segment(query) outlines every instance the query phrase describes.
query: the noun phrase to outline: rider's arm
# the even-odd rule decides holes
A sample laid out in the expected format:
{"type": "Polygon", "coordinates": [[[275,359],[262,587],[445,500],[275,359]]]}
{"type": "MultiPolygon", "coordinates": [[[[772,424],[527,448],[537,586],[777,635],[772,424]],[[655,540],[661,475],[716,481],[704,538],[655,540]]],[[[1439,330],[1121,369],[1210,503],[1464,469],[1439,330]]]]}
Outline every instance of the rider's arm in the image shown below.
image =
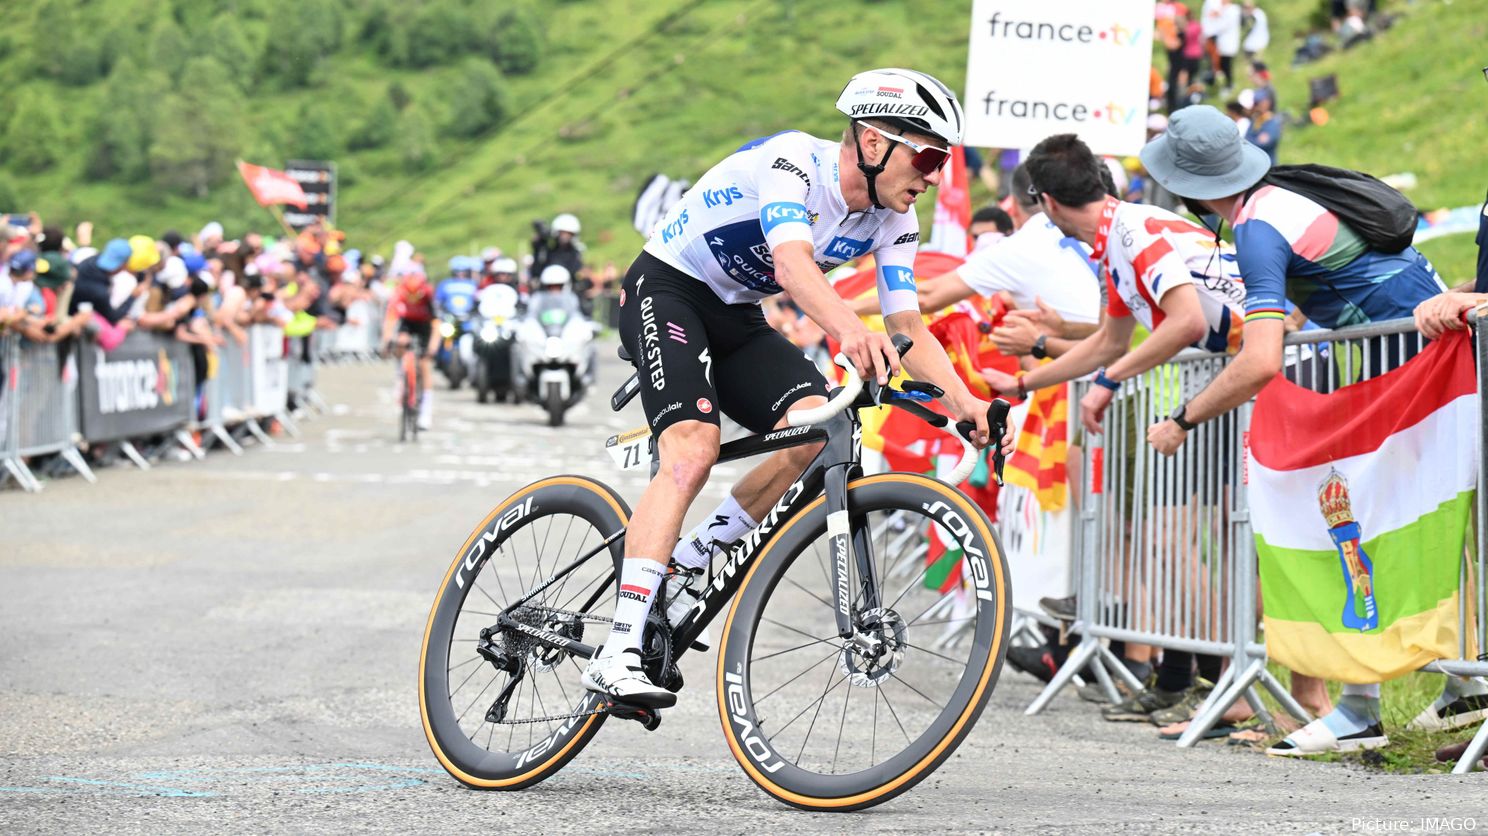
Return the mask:
{"type": "Polygon", "coordinates": [[[812,244],[805,241],[787,241],[774,249],[773,256],[776,269],[776,282],[806,314],[836,340],[841,341],[841,335],[861,323],[832,287],[816,263],[812,244]]]}
{"type": "MultiPolygon", "coordinates": [[[[958,417],[975,419],[981,430],[987,407],[986,403],[972,393],[962,378],[956,373],[944,348],[924,324],[912,266],[916,252],[916,245],[911,241],[881,248],[876,253],[878,293],[886,328],[892,333],[907,335],[913,342],[913,347],[902,359],[912,377],[935,384],[946,392],[945,401],[958,417]]],[[[886,224],[882,235],[889,241],[900,237],[893,224],[886,224]]],[[[897,219],[898,224],[912,229],[916,222],[912,213],[897,219]]]]}

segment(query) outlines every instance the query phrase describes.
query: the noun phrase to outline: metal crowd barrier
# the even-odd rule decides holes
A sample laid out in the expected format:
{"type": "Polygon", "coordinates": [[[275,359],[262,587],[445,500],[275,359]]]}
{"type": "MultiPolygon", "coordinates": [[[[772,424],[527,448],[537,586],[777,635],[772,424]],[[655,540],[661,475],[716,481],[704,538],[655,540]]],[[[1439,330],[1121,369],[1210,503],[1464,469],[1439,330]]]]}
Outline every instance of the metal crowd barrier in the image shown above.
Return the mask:
{"type": "Polygon", "coordinates": [[[78,450],[82,439],[78,406],[78,366],[72,342],[40,344],[17,338],[13,344],[16,394],[15,419],[18,465],[25,469],[24,458],[55,453],[89,482],[96,482],[96,478],[78,450]]]}
{"type": "Polygon", "coordinates": [[[357,300],[346,307],[346,322],[318,342],[317,349],[322,356],[336,361],[348,359],[366,361],[375,357],[379,348],[384,307],[375,300],[357,300]]]}
{"type": "MultiPolygon", "coordinates": [[[[244,346],[229,336],[225,345],[211,350],[216,359],[198,393],[193,391],[194,366],[189,354],[168,338],[159,337],[161,357],[169,355],[169,373],[160,373],[173,381],[172,402],[178,404],[190,393],[201,397],[179,423],[160,431],[200,459],[205,453],[192,436],[192,431],[241,455],[241,433],[250,434],[265,446],[274,443],[261,421],[275,419],[293,436],[298,433],[287,404],[292,393],[297,406],[322,413],[329,410],[316,389],[319,360],[350,344],[373,347],[381,326],[376,303],[365,302],[366,318],[335,330],[286,341],[281,329],[266,325],[251,326],[244,346]],[[351,330],[351,342],[341,332],[351,330]]],[[[149,469],[149,457],[134,446],[134,438],[112,426],[98,437],[89,436],[84,423],[114,420],[93,405],[84,422],[84,399],[139,396],[138,387],[121,390],[120,383],[89,379],[89,386],[81,386],[82,376],[101,373],[88,364],[106,363],[110,369],[131,362],[130,355],[115,359],[88,342],[32,343],[15,334],[0,334],[0,484],[13,478],[27,492],[41,491],[43,485],[26,462],[31,457],[56,455],[46,475],[70,467],[92,483],[97,479],[79,449],[86,442],[112,442],[141,469],[149,469]]],[[[371,350],[354,356],[375,357],[371,350]]],[[[132,336],[136,342],[150,335],[132,336]]]]}
{"type": "MultiPolygon", "coordinates": [[[[1142,686],[1104,643],[1115,640],[1226,657],[1230,663],[1177,745],[1192,747],[1237,700],[1246,699],[1264,723],[1271,719],[1254,686],[1264,686],[1286,711],[1304,723],[1312,719],[1266,668],[1266,650],[1258,635],[1258,567],[1244,479],[1251,404],[1198,426],[1172,458],[1159,455],[1146,442],[1146,428],[1170,413],[1215,377],[1228,362],[1227,356],[1192,351],[1123,384],[1104,416],[1102,436],[1086,439],[1076,535],[1077,617],[1070,630],[1083,638],[1052,681],[1027,709],[1028,715],[1041,711],[1087,664],[1110,697],[1116,699],[1113,674],[1135,690],[1142,686]]],[[[1418,353],[1425,344],[1410,319],[1332,331],[1314,330],[1287,335],[1285,375],[1297,385],[1323,393],[1383,374],[1418,353]]],[[[1458,659],[1433,662],[1423,670],[1466,676],[1488,676],[1488,660],[1479,656],[1488,642],[1488,526],[1488,444],[1480,445],[1475,574],[1462,568],[1458,659]],[[1476,623],[1469,623],[1467,602],[1475,602],[1476,623]]],[[[1488,392],[1488,326],[1476,320],[1480,409],[1488,392]]],[[[1488,748],[1488,725],[1482,725],[1453,772],[1468,772],[1488,748]]],[[[1071,404],[1079,403],[1085,385],[1071,393],[1071,404]]]]}

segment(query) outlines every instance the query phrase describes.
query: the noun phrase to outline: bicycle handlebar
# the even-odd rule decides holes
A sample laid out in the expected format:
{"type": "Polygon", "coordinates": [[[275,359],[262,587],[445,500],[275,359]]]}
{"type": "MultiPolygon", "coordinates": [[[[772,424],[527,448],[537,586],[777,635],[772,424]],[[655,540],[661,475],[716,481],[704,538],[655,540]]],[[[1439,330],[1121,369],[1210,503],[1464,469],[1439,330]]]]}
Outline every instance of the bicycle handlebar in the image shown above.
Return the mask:
{"type": "Polygon", "coordinates": [[[846,372],[842,388],[824,405],[815,408],[798,410],[788,413],[787,420],[788,426],[797,427],[824,422],[845,410],[856,400],[863,387],[863,380],[858,376],[851,363],[844,354],[838,353],[833,360],[846,372]]]}

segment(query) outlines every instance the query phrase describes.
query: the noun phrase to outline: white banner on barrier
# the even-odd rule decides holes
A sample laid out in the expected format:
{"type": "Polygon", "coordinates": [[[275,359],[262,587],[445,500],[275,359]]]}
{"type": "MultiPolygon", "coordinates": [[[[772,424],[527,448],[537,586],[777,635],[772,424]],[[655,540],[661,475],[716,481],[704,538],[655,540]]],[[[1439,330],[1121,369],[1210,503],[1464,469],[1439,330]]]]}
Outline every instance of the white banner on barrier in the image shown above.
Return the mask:
{"type": "Polygon", "coordinates": [[[1028,149],[1050,134],[1074,132],[1099,155],[1135,155],[1145,142],[1154,13],[1154,0],[974,0],[971,18],[965,107],[967,112],[966,146],[1028,149]]]}
{"type": "Polygon", "coordinates": [[[249,328],[253,411],[260,415],[272,415],[280,413],[286,408],[288,393],[288,367],[284,354],[284,333],[281,329],[270,326],[254,326],[249,328]]]}

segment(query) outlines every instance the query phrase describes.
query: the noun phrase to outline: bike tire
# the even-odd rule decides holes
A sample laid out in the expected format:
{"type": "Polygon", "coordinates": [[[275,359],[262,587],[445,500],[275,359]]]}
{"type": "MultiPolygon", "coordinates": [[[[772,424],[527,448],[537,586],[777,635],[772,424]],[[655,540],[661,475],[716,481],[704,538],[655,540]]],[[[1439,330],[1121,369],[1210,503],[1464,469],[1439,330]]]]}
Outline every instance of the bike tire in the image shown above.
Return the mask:
{"type": "Polygon", "coordinates": [[[557,383],[548,383],[545,394],[545,408],[547,412],[550,427],[558,427],[562,425],[564,416],[565,406],[560,387],[557,383]]]}
{"type": "MultiPolygon", "coordinates": [[[[793,564],[827,534],[827,516],[821,496],[786,523],[751,565],[723,626],[716,678],[719,714],[730,749],[745,773],[768,794],[788,805],[814,811],[850,811],[875,806],[902,794],[929,775],[954,752],[978,719],[997,680],[1006,650],[1012,605],[1008,571],[999,541],[983,511],[953,487],[918,474],[890,473],[855,480],[849,484],[848,503],[857,527],[874,512],[910,512],[953,523],[985,558],[978,567],[966,558],[974,599],[975,632],[970,638],[967,663],[945,704],[913,741],[901,725],[907,746],[876,764],[871,750],[868,767],[852,773],[832,774],[804,769],[790,761],[791,752],[777,750],[775,739],[787,730],[778,726],[785,713],[762,720],[752,687],[756,664],[780,652],[752,658],[757,635],[766,616],[779,617],[788,605],[767,609],[769,600],[793,564]]],[[[852,693],[870,690],[853,684],[845,691],[837,743],[840,750],[852,693]]],[[[847,654],[829,651],[828,683],[843,668],[847,654]]],[[[874,684],[874,734],[877,738],[879,688],[891,683],[874,684]]],[[[915,648],[909,641],[915,621],[905,623],[905,647],[915,648]]],[[[836,639],[830,613],[821,619],[836,639]]],[[[813,731],[808,729],[800,750],[804,753],[813,731]]],[[[769,700],[783,685],[759,699],[769,700]]],[[[919,589],[916,578],[905,589],[919,589]]],[[[835,772],[837,751],[831,760],[835,772]]]]}
{"type": "MultiPolygon", "coordinates": [[[[463,604],[492,558],[503,553],[503,545],[546,517],[565,514],[587,521],[605,538],[627,526],[631,511],[621,496],[604,484],[582,476],[554,476],[529,485],[496,506],[473,531],[456,555],[440,587],[426,624],[420,659],[419,703],[423,726],[429,745],[442,766],[459,782],[474,789],[519,790],[548,778],[578,754],[603,724],[606,714],[583,714],[600,706],[602,697],[579,690],[574,716],[535,744],[518,751],[491,751],[463,731],[449,692],[454,634],[463,604]]],[[[611,566],[617,578],[624,549],[622,537],[608,547],[611,566]]],[[[613,605],[615,584],[612,578],[597,606],[613,605]]]]}

